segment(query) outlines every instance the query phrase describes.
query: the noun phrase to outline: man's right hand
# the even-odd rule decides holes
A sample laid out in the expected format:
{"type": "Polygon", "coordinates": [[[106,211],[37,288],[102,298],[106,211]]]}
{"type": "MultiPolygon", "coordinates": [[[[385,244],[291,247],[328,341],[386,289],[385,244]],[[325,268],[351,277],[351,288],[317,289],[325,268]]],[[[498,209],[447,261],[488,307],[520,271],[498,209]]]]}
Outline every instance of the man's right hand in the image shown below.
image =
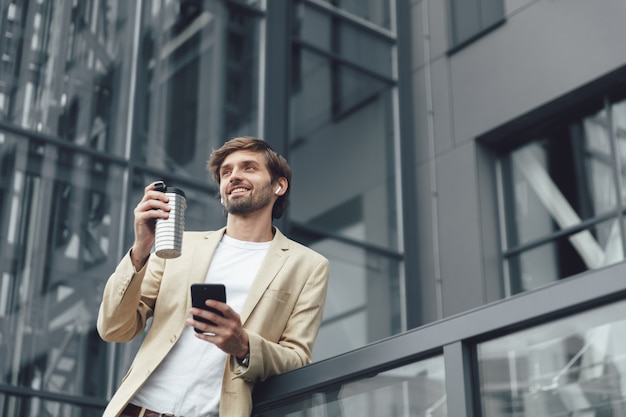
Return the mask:
{"type": "Polygon", "coordinates": [[[143,197],[134,210],[134,223],[135,241],[131,250],[131,259],[136,270],[140,270],[145,263],[155,242],[155,227],[157,218],[168,219],[170,209],[167,203],[169,199],[164,192],[157,191],[154,186],[160,182],[155,182],[145,187],[143,197]]]}

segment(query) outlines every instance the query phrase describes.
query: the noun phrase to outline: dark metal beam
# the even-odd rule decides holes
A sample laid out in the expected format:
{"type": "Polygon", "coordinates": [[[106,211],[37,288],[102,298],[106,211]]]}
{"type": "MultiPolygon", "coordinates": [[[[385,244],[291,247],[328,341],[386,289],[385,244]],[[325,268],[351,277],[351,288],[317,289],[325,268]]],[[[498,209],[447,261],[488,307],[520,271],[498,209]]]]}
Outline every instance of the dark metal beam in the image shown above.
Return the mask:
{"type": "Polygon", "coordinates": [[[408,330],[424,324],[423,313],[421,309],[422,289],[418,263],[419,243],[417,216],[418,208],[417,200],[419,193],[415,161],[416,155],[416,143],[417,139],[415,134],[412,77],[412,61],[411,2],[407,0],[397,0],[396,5],[398,73],[399,121],[401,178],[401,187],[404,191],[402,201],[404,249],[405,257],[405,283],[407,326],[408,330]]]}

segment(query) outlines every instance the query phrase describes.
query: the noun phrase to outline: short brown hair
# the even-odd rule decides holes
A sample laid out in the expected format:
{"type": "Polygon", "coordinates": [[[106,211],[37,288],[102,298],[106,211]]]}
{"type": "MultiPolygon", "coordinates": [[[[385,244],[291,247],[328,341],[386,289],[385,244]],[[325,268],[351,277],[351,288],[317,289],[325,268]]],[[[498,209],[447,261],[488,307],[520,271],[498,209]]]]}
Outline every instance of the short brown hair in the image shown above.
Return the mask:
{"type": "MultiPolygon", "coordinates": [[[[267,142],[261,139],[249,136],[233,138],[226,142],[223,146],[218,149],[213,151],[207,164],[207,169],[212,175],[215,182],[219,186],[221,181],[220,174],[220,168],[227,156],[236,151],[248,151],[264,153],[267,167],[270,173],[272,183],[282,177],[286,178],[290,186],[292,171],[286,159],[274,151],[267,142]]],[[[287,209],[290,187],[287,187],[286,192],[278,198],[273,207],[272,214],[273,218],[280,218],[287,209]]]]}

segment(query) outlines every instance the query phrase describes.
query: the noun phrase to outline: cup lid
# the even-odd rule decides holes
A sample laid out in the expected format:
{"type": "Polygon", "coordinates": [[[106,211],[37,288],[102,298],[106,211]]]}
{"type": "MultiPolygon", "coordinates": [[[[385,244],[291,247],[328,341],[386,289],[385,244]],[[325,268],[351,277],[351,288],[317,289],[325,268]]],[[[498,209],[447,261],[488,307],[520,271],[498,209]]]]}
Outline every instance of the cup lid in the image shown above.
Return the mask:
{"type": "Polygon", "coordinates": [[[167,186],[164,192],[167,193],[173,193],[186,197],[184,191],[181,189],[167,186]]]}

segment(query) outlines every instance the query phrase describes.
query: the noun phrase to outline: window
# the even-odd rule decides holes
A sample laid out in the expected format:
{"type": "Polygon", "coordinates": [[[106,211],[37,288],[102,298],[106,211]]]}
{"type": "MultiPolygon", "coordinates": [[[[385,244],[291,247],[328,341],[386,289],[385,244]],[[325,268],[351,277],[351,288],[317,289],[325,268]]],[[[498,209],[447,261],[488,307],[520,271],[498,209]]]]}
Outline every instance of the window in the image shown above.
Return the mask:
{"type": "MultiPolygon", "coordinates": [[[[401,271],[403,258],[400,250],[396,198],[394,99],[395,82],[393,70],[394,35],[383,28],[374,28],[351,15],[327,8],[321,2],[303,2],[296,11],[292,47],[296,54],[292,57],[291,78],[294,88],[290,93],[289,122],[289,161],[295,172],[290,205],[290,236],[307,244],[329,258],[332,265],[329,293],[323,322],[313,355],[314,360],[324,359],[401,332],[403,324],[401,271]]],[[[332,2],[337,6],[348,7],[351,2],[332,2]]]]}
{"type": "Polygon", "coordinates": [[[624,238],[625,234],[624,215],[625,206],[624,165],[626,154],[626,99],[611,101],[607,99],[605,103],[580,115],[537,130],[524,145],[508,152],[500,161],[502,208],[504,212],[504,261],[509,295],[539,287],[554,281],[586,271],[601,268],[624,260],[624,238]]]}
{"type": "Polygon", "coordinates": [[[472,40],[504,19],[504,11],[503,0],[449,0],[449,12],[451,32],[451,48],[459,47],[472,40]]]}

